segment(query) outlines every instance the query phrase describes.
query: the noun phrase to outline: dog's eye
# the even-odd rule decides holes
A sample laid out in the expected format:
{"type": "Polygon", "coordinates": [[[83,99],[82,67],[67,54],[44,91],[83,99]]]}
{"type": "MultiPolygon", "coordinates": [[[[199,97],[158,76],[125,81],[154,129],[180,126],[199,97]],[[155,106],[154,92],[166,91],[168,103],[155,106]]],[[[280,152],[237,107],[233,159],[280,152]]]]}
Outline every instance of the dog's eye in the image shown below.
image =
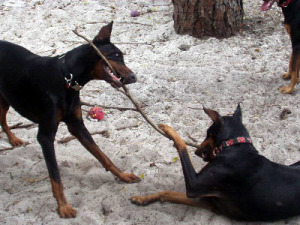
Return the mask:
{"type": "Polygon", "coordinates": [[[115,56],[118,57],[121,55],[118,53],[116,53],[115,56]]]}

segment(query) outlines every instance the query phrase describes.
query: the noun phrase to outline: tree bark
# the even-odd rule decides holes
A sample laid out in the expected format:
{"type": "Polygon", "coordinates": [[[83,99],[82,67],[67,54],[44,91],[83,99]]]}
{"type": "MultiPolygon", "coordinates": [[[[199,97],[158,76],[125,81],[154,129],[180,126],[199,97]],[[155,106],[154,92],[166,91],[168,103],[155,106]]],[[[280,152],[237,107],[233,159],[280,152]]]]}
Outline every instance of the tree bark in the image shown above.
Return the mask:
{"type": "Polygon", "coordinates": [[[173,15],[175,31],[179,34],[189,34],[197,38],[210,37],[224,38],[232,36],[242,31],[243,25],[243,17],[244,13],[242,0],[172,0],[174,7],[174,11],[173,15]]]}

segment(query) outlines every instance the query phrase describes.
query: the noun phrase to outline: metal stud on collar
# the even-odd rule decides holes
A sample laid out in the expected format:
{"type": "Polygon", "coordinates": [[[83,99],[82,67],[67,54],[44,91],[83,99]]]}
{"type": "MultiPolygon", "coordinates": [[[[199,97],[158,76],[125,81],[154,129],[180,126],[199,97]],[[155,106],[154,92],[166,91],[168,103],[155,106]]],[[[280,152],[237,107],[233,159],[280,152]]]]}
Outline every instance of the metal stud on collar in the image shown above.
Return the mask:
{"type": "Polygon", "coordinates": [[[72,80],[73,78],[73,74],[69,73],[71,74],[69,74],[70,78],[65,77],[65,78],[67,85],[68,89],[71,85],[72,80]]]}

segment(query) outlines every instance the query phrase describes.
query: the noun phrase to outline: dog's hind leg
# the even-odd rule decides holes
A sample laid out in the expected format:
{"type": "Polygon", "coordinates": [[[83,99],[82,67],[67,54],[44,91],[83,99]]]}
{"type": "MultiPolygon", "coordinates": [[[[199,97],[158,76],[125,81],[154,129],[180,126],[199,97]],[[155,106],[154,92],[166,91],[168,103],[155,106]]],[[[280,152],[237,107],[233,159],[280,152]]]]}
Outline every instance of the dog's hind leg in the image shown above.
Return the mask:
{"type": "Polygon", "coordinates": [[[184,193],[169,191],[163,191],[151,195],[137,196],[135,196],[131,198],[131,202],[137,205],[142,205],[144,206],[153,203],[157,201],[166,202],[170,202],[187,205],[194,206],[198,206],[197,200],[196,202],[195,199],[188,198],[186,194],[184,193]]]}
{"type": "Polygon", "coordinates": [[[58,124],[55,124],[55,120],[51,120],[51,116],[49,116],[49,121],[45,121],[39,124],[39,129],[37,137],[38,141],[42,148],[48,171],[51,183],[53,195],[57,201],[58,207],[58,212],[61,218],[72,218],[76,217],[76,210],[71,207],[66,198],[64,194],[64,190],[59,171],[57,163],[55,154],[54,145],[55,135],[57,130],[58,124]]]}
{"type": "Polygon", "coordinates": [[[281,92],[285,94],[289,94],[293,92],[294,88],[297,83],[299,78],[300,60],[300,53],[293,53],[292,69],[291,78],[291,82],[289,86],[285,87],[281,87],[280,90],[281,92]]]}
{"type": "Polygon", "coordinates": [[[296,29],[290,29],[290,31],[288,31],[290,35],[292,44],[292,53],[290,65],[291,69],[290,75],[291,77],[291,81],[289,86],[280,88],[280,91],[285,94],[289,94],[293,92],[295,86],[299,80],[300,60],[300,43],[299,45],[300,39],[300,32],[296,29]]]}
{"type": "MultiPolygon", "coordinates": [[[[282,77],[282,78],[287,80],[291,78],[292,70],[293,54],[291,54],[290,57],[289,65],[289,69],[288,72],[283,74],[282,77]]],[[[286,30],[290,37],[291,39],[291,30],[290,25],[286,24],[284,25],[286,30]]]]}
{"type": "Polygon", "coordinates": [[[163,191],[151,195],[137,196],[135,196],[130,199],[133,204],[144,206],[158,201],[163,202],[169,202],[191,206],[203,208],[214,212],[218,212],[217,211],[207,198],[195,198],[197,199],[188,198],[186,194],[184,193],[169,191],[163,191]]]}
{"type": "Polygon", "coordinates": [[[282,78],[286,80],[291,79],[292,69],[293,55],[294,54],[291,54],[289,64],[289,68],[288,72],[284,73],[282,76],[282,78]]]}
{"type": "Polygon", "coordinates": [[[8,102],[4,99],[4,98],[0,93],[0,123],[4,132],[5,132],[8,138],[11,145],[14,146],[19,146],[24,144],[24,142],[20,139],[15,136],[10,130],[7,124],[6,119],[7,112],[10,106],[8,102]]]}

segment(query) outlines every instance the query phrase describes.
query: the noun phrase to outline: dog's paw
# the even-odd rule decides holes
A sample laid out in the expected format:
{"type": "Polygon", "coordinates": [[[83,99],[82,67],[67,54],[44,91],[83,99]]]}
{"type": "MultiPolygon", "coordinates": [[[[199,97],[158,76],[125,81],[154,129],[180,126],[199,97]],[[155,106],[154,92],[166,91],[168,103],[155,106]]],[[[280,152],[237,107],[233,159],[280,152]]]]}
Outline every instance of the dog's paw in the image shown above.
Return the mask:
{"type": "Polygon", "coordinates": [[[25,142],[20,139],[16,137],[11,138],[9,140],[10,144],[14,147],[16,147],[20,146],[25,145],[25,142]]]}
{"type": "Polygon", "coordinates": [[[131,203],[141,206],[144,206],[149,204],[151,202],[147,201],[147,200],[146,196],[135,196],[130,199],[131,201],[131,203]]]}
{"type": "Polygon", "coordinates": [[[285,72],[282,76],[283,79],[287,80],[291,78],[291,75],[288,71],[286,74],[285,72]]]}
{"type": "Polygon", "coordinates": [[[172,139],[174,139],[175,136],[177,136],[177,134],[175,130],[169,126],[164,124],[160,124],[158,125],[161,130],[169,137],[172,139]]]}
{"type": "Polygon", "coordinates": [[[121,173],[119,178],[124,182],[129,183],[136,183],[141,181],[141,179],[133,174],[128,173],[124,172],[121,173]]]}
{"type": "Polygon", "coordinates": [[[73,208],[68,204],[67,204],[63,206],[61,206],[58,208],[58,212],[61,218],[75,218],[76,216],[76,210],[73,208]]]}
{"type": "Polygon", "coordinates": [[[284,94],[289,94],[293,92],[293,88],[289,87],[283,87],[279,88],[280,92],[284,94]]]}

